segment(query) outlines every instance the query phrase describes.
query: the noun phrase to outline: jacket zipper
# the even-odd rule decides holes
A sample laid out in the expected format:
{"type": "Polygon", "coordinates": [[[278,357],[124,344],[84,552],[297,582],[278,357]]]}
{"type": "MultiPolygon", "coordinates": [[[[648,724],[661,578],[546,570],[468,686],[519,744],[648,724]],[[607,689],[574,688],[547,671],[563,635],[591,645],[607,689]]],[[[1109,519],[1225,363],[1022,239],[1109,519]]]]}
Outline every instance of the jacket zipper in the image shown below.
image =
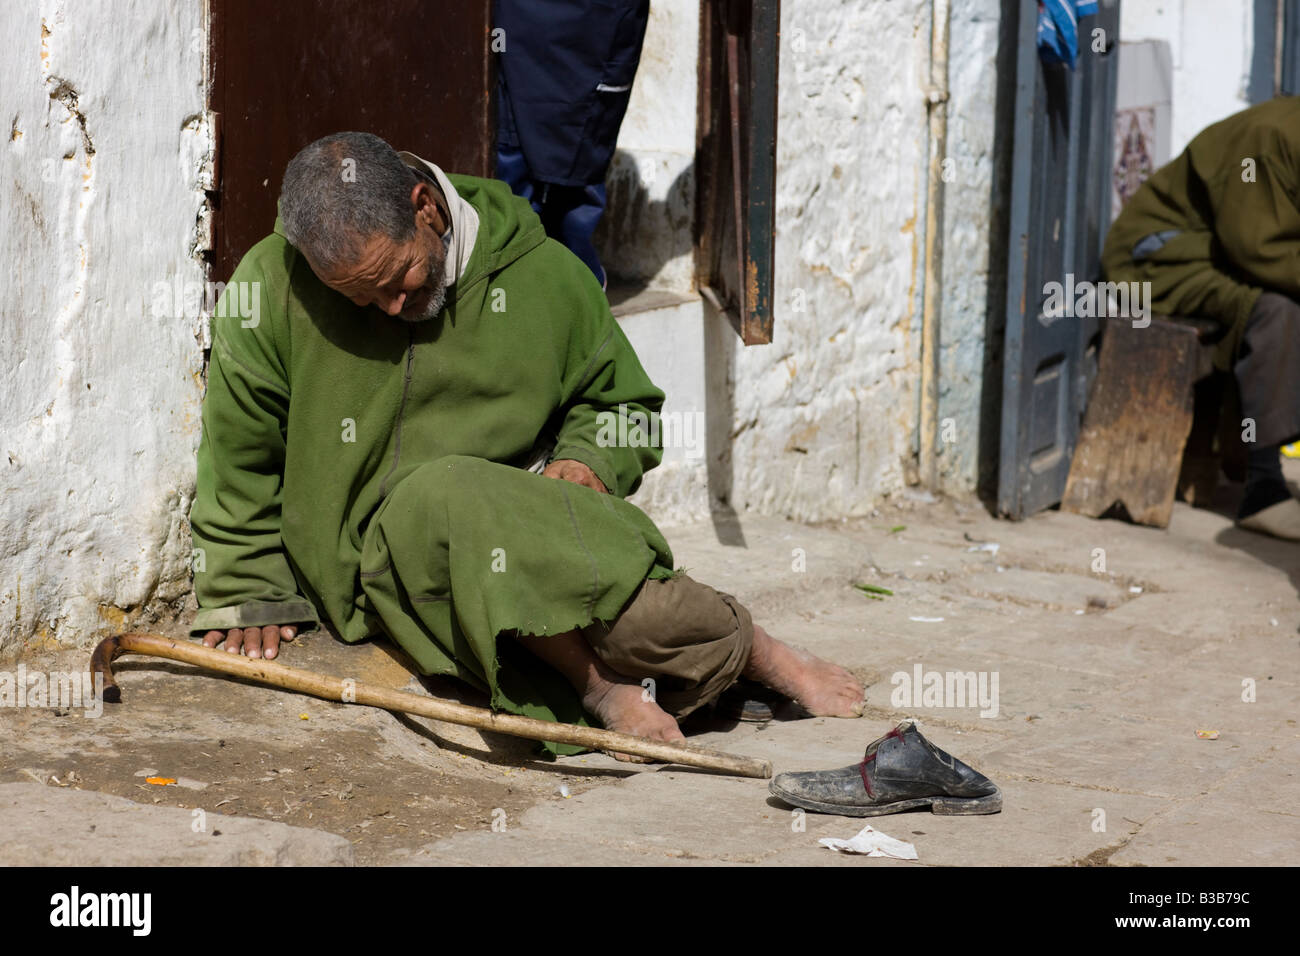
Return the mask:
{"type": "Polygon", "coordinates": [[[409,328],[408,333],[408,347],[404,382],[402,395],[397,415],[394,457],[389,473],[384,477],[379,490],[381,499],[387,497],[389,480],[396,472],[400,459],[403,421],[412,379],[414,351],[414,328],[409,328]]]}

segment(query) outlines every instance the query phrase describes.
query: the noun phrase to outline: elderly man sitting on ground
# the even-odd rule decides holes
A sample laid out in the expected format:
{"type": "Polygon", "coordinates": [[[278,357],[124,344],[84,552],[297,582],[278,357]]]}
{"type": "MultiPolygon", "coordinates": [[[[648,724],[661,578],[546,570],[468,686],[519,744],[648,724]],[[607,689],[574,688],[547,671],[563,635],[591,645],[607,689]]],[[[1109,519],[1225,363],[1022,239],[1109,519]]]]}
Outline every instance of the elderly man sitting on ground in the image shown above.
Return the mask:
{"type": "Polygon", "coordinates": [[[682,740],[677,720],[715,699],[741,676],[765,684],[815,715],[853,717],[862,714],[864,688],[848,671],[770,637],[739,602],[675,570],[671,550],[653,521],[626,500],[663,453],[647,441],[610,442],[609,416],[653,416],[665,399],[642,368],[589,268],[545,233],[536,214],[503,183],[453,174],[366,133],[340,133],[311,143],[288,164],[274,230],[243,257],[224,295],[255,304],[257,322],[218,303],[191,525],[203,559],[194,579],[200,609],[192,628],[207,644],[254,657],[277,657],[280,641],[327,619],[348,643],[384,633],[405,650],[422,673],[452,675],[487,691],[495,708],[579,724],[591,716],[608,728],[663,740],[682,740]]]}

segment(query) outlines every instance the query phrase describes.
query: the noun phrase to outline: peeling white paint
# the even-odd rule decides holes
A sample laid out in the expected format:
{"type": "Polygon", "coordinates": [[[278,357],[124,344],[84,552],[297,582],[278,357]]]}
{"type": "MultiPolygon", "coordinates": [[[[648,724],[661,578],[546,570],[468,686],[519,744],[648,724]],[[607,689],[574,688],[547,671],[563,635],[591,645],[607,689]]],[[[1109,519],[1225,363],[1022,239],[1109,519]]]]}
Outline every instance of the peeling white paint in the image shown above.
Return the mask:
{"type": "Polygon", "coordinates": [[[1169,44],[1173,61],[1173,105],[1172,156],[1179,155],[1191,139],[1205,127],[1250,106],[1247,94],[1253,48],[1253,0],[1148,0],[1122,3],[1120,32],[1122,41],[1163,40],[1169,44]]]}
{"type": "MultiPolygon", "coordinates": [[[[974,491],[978,475],[981,430],[1001,431],[995,406],[982,405],[985,368],[991,244],[1003,238],[992,235],[992,192],[999,30],[1001,25],[998,4],[989,0],[956,0],[952,3],[949,71],[948,148],[951,178],[945,185],[944,220],[943,312],[940,339],[939,464],[941,488],[951,494],[974,491]]],[[[1001,381],[988,383],[994,391],[1000,391],[1001,381]]]]}
{"type": "MultiPolygon", "coordinates": [[[[706,382],[680,387],[690,402],[717,393],[731,366],[729,428],[729,460],[729,505],[810,520],[868,513],[881,498],[903,488],[913,467],[918,410],[921,284],[925,202],[926,104],[931,6],[928,0],[810,0],[782,7],[779,85],[777,218],[774,345],[743,347],[727,326],[707,364],[706,382]]],[[[939,458],[948,490],[968,491],[975,486],[983,369],[999,6],[996,0],[957,0],[953,3],[949,151],[956,164],[946,201],[941,417],[954,417],[956,440],[939,458]]],[[[682,105],[670,98],[640,94],[651,86],[644,74],[664,57],[644,58],[619,145],[632,158],[683,149],[682,105]]],[[[680,467],[649,475],[637,501],[663,523],[708,512],[706,486],[716,495],[728,485],[696,466],[695,481],[685,480],[680,467]]],[[[695,78],[696,33],[688,0],[664,0],[652,5],[646,50],[672,49],[675,72],[695,78]]],[[[681,328],[669,323],[659,343],[644,335],[634,340],[653,379],[678,382],[681,328]]],[[[677,277],[652,274],[650,284],[679,287],[677,277]]],[[[699,309],[706,328],[724,321],[699,309]]],[[[677,95],[693,103],[695,84],[677,95]]]]}
{"type": "Polygon", "coordinates": [[[203,109],[201,4],[116,3],[107,6],[48,2],[0,5],[0,30],[7,51],[0,63],[0,110],[9,134],[0,145],[0,185],[7,222],[0,232],[0,255],[11,267],[0,293],[0,461],[0,652],[9,652],[36,637],[82,640],[126,609],[182,599],[189,589],[187,511],[198,432],[201,354],[195,337],[197,318],[151,316],[149,292],[154,282],[178,275],[201,281],[201,267],[190,256],[203,197],[197,181],[199,145],[185,145],[184,123],[203,109]]]}
{"type": "MultiPolygon", "coordinates": [[[[154,286],[203,282],[195,254],[211,241],[202,190],[211,178],[211,130],[204,116],[202,3],[142,3],[0,5],[0,28],[12,51],[0,63],[0,179],[7,222],[0,230],[0,251],[13,266],[0,300],[0,512],[0,653],[47,632],[78,641],[101,625],[102,608],[130,608],[182,599],[189,593],[187,516],[199,427],[202,322],[197,315],[153,316],[154,286]]],[[[930,0],[810,0],[784,4],[780,72],[774,345],[744,348],[726,322],[697,300],[622,320],[652,377],[670,392],[666,411],[705,415],[707,454],[697,459],[672,449],[635,499],[664,525],[703,516],[721,495],[730,507],[814,520],[867,513],[883,497],[901,491],[914,469],[925,179],[930,0]]],[[[939,458],[947,489],[972,488],[981,421],[998,19],[998,0],[953,0],[949,150],[955,171],[946,193],[941,418],[953,418],[956,440],[939,458]]],[[[692,0],[656,0],[611,185],[616,205],[602,229],[616,246],[606,261],[661,288],[690,291],[698,5],[692,0]]]]}

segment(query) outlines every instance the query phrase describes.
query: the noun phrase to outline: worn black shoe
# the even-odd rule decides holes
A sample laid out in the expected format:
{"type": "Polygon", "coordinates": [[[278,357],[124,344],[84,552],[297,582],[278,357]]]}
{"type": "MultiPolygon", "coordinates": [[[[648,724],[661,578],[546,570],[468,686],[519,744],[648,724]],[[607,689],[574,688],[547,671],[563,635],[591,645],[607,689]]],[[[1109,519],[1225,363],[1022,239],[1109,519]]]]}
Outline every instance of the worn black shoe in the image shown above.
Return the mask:
{"type": "Polygon", "coordinates": [[[857,817],[877,816],[928,806],[934,814],[957,815],[991,814],[1001,811],[1002,797],[999,788],[986,777],[927,741],[913,721],[902,721],[894,730],[869,744],[862,762],[839,769],[778,774],[770,783],[769,792],[790,805],[820,812],[857,817]]]}

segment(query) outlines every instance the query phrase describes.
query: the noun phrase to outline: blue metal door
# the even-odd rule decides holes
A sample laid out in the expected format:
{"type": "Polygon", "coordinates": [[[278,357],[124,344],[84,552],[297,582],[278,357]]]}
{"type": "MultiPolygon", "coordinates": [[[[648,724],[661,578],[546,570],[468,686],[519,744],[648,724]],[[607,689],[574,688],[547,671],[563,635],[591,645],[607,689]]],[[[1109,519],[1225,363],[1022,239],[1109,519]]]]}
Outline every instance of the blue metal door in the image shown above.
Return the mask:
{"type": "Polygon", "coordinates": [[[1099,12],[1079,21],[1079,56],[1076,68],[1041,63],[1036,46],[1037,0],[1021,0],[1017,60],[1017,80],[1011,186],[998,507],[1003,515],[1019,519],[1060,502],[1088,395],[1096,370],[1101,321],[1096,316],[1044,315],[1048,283],[1060,283],[1066,295],[1080,283],[1099,280],[1101,248],[1108,228],[1119,35],[1119,0],[1102,0],[1099,12]]]}

